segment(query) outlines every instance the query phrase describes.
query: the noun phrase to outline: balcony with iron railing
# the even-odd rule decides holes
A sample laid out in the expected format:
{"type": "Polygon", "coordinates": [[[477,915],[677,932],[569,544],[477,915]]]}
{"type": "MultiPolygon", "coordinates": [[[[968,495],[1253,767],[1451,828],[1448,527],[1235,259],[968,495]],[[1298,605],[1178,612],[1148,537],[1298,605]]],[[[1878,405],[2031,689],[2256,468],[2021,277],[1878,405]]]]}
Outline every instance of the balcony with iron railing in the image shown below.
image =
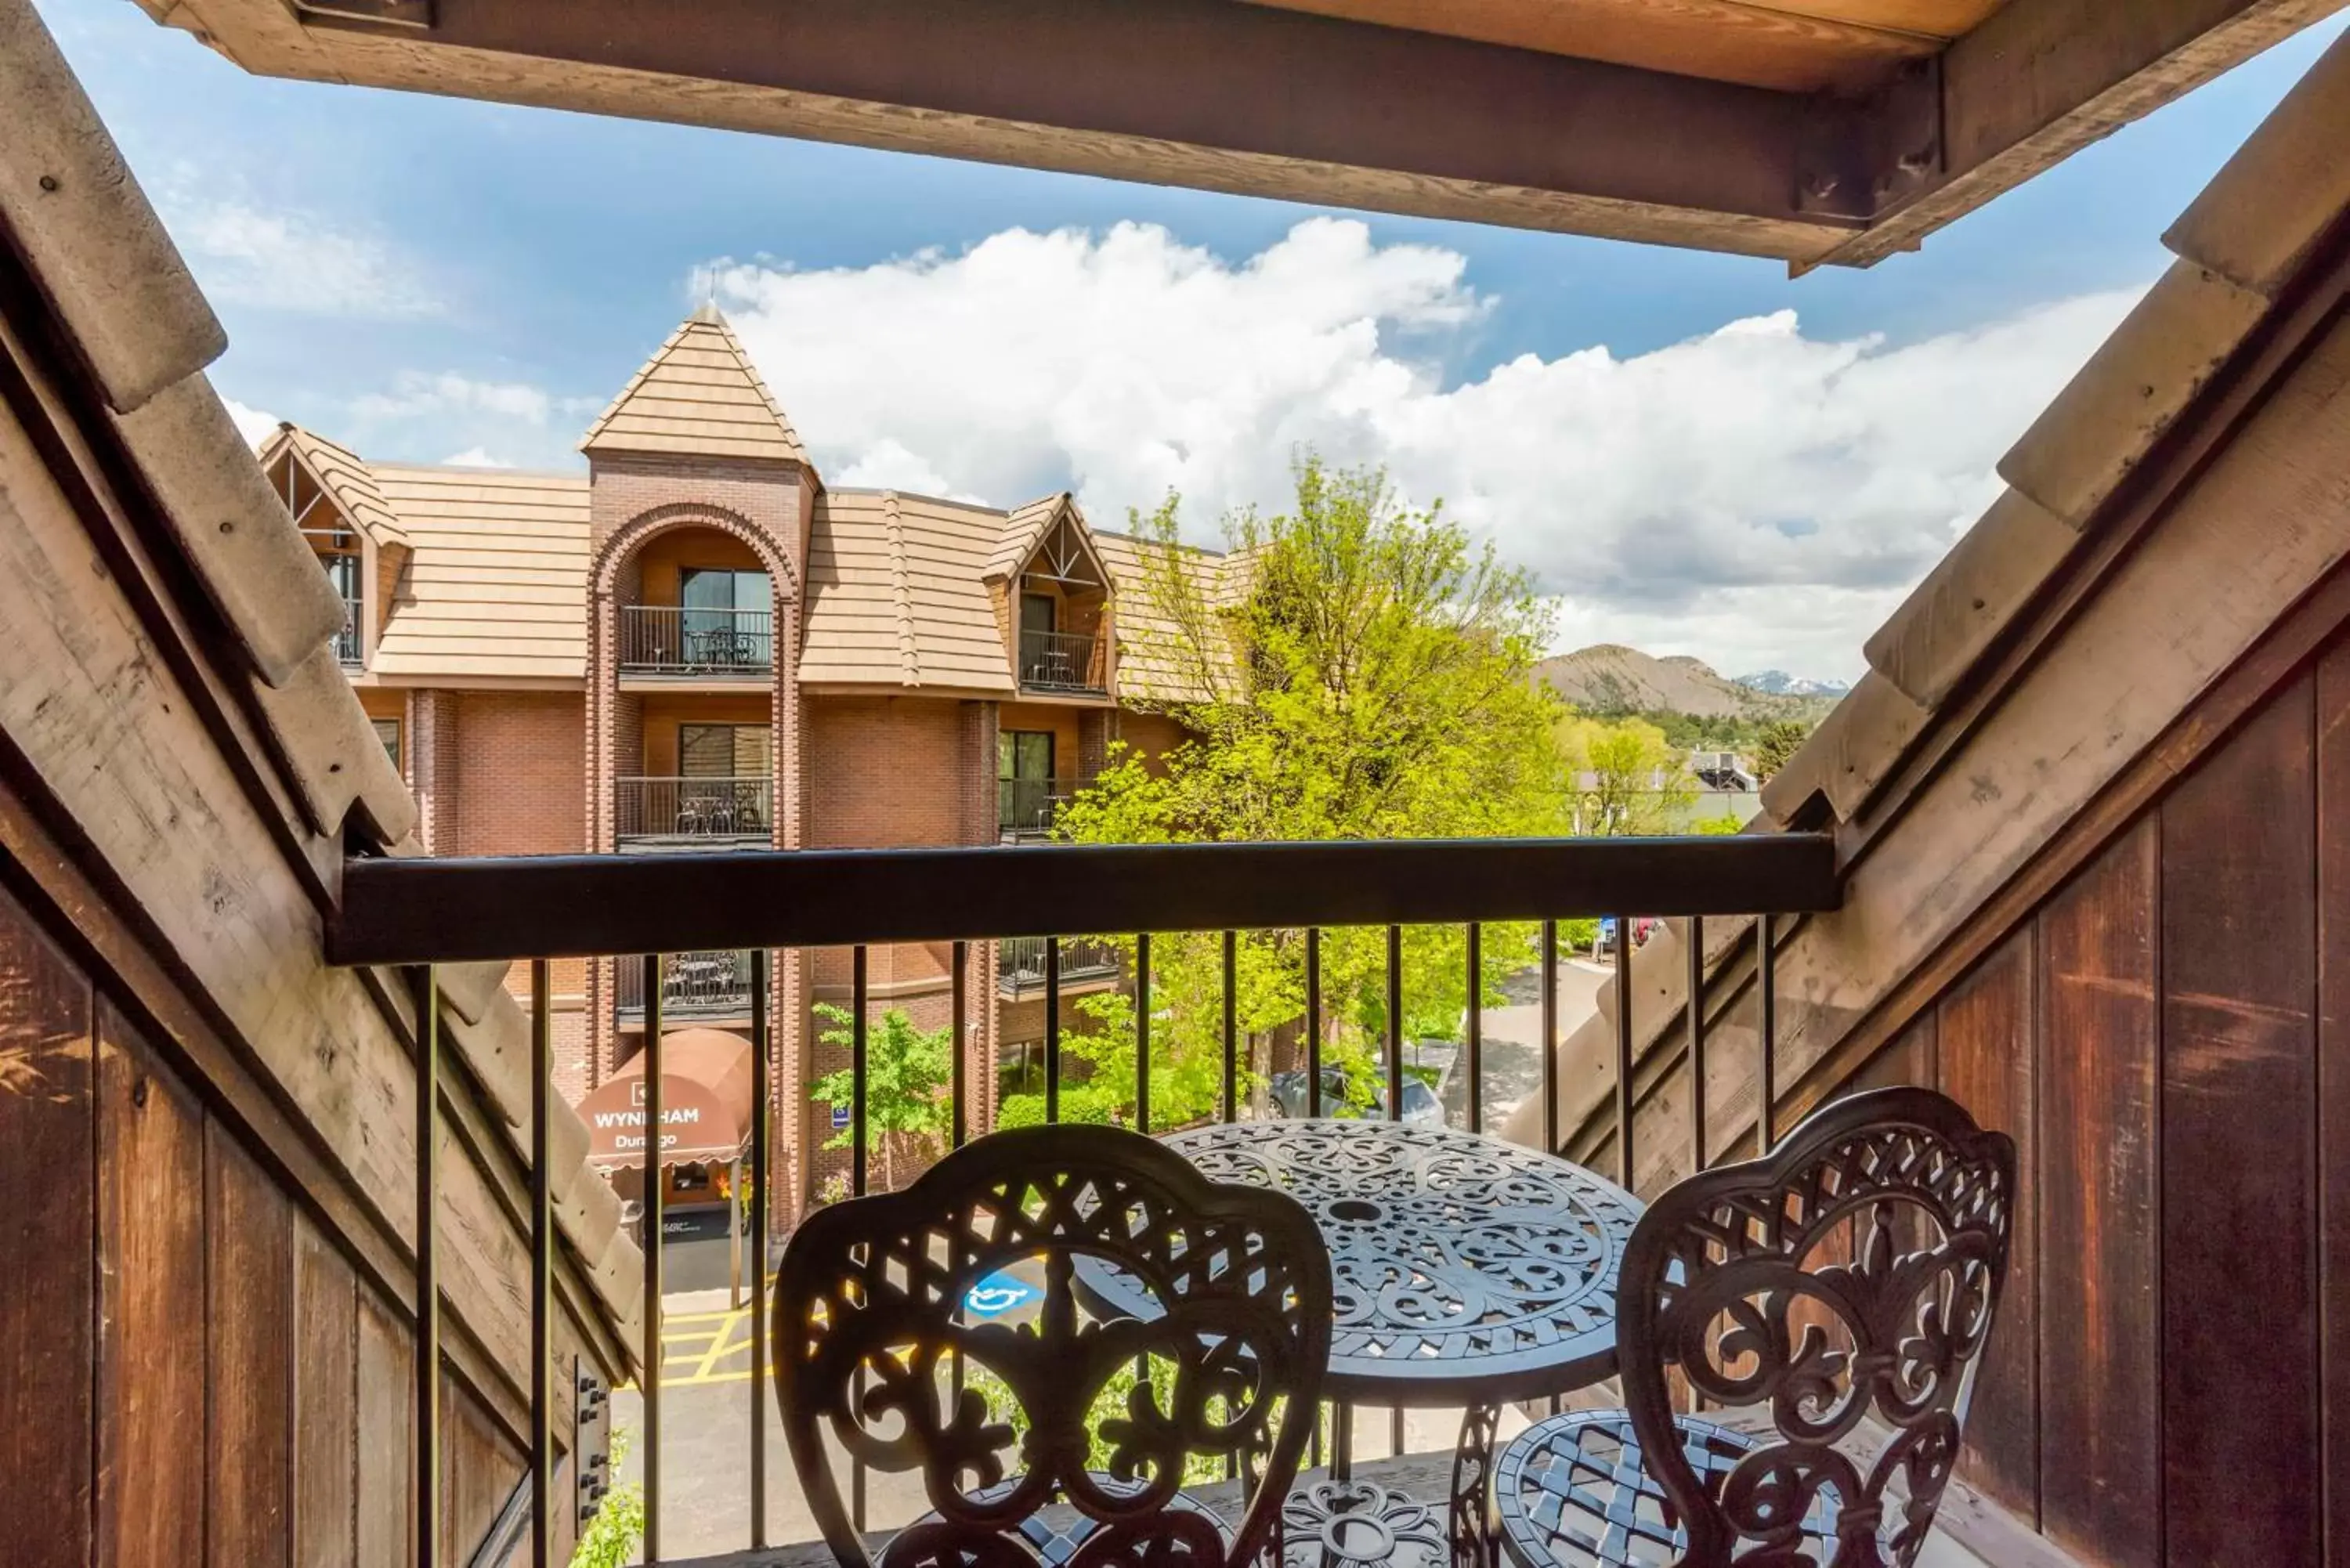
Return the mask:
{"type": "Polygon", "coordinates": [[[333,640],[338,661],[348,670],[362,666],[363,655],[360,629],[361,604],[357,599],[345,598],[344,603],[344,619],[333,640]]]}
{"type": "Polygon", "coordinates": [[[756,680],[771,672],[774,659],[773,611],[765,610],[631,605],[619,611],[619,670],[625,676],[756,680]]]}
{"type": "Polygon", "coordinates": [[[763,776],[722,777],[624,777],[614,780],[615,844],[623,854],[673,849],[698,849],[764,846],[772,842],[772,777],[763,776]]]}
{"type": "Polygon", "coordinates": [[[1060,810],[1076,792],[1075,781],[1064,778],[998,778],[998,822],[1000,840],[1010,843],[1050,837],[1060,810]]]}
{"type": "Polygon", "coordinates": [[[997,942],[998,990],[1003,997],[1016,999],[1042,993],[1047,987],[1048,976],[1065,987],[1091,987],[1119,975],[1121,959],[1115,945],[1096,939],[1076,938],[1014,937],[997,942]]]}
{"type": "MultiPolygon", "coordinates": [[[[754,992],[752,957],[746,950],[707,950],[666,954],[661,962],[660,1012],[665,1021],[702,1022],[746,1019],[750,1014],[754,992]]],[[[616,1020],[626,1024],[640,1023],[646,1013],[646,971],[642,963],[623,962],[616,966],[616,1020]]]]}
{"type": "Polygon", "coordinates": [[[1087,633],[1023,629],[1019,641],[1019,680],[1022,690],[1045,693],[1103,696],[1107,691],[1107,639],[1087,633]]]}
{"type": "MultiPolygon", "coordinates": [[[[680,997],[681,955],[731,957],[712,980],[757,992],[785,950],[848,949],[849,1095],[846,1191],[879,1187],[894,1148],[899,1182],[923,1165],[869,1117],[877,1014],[889,1005],[868,978],[871,947],[949,943],[955,1039],[994,1002],[972,987],[972,945],[997,941],[1006,984],[1024,1000],[1042,992],[1041,1116],[1056,1121],[1077,1093],[1101,1105],[1100,1064],[1063,1060],[1076,1018],[1064,988],[1083,977],[1112,980],[1131,996],[1133,1085],[1111,1118],[1148,1133],[1200,1111],[1153,1104],[1154,1062],[1186,1040],[1190,1071],[1209,1073],[1210,1123],[1295,1113],[1265,1088],[1275,1035],[1303,1070],[1307,1112],[1323,1109],[1324,1041],[1338,1029],[1360,1031],[1370,1050],[1372,1116],[1417,1122],[1427,1099],[1404,1091],[1429,1075],[1406,1032],[1410,932],[1443,931],[1471,976],[1506,941],[1544,1039],[1559,1039],[1562,920],[1642,908],[1672,916],[1794,915],[1836,905],[1834,846],[1820,836],[1774,835],[1667,840],[1076,846],[352,861],[331,943],[338,963],[430,963],[576,954],[631,954],[635,996],[680,997]],[[1243,1022],[1234,1006],[1244,971],[1272,952],[1291,968],[1296,1018],[1243,1022]],[[1135,932],[1115,944],[1061,932],[1135,932]],[[1326,988],[1351,975],[1344,1002],[1326,988]]],[[[730,1327],[670,1318],[704,1306],[668,1300],[663,1246],[645,1252],[644,1356],[660,1372],[615,1403],[637,1439],[629,1469],[645,1490],[644,1562],[719,1561],[816,1534],[800,1490],[776,1484],[768,1267],[751,1270],[749,1314],[730,1327]]],[[[1471,1135],[1498,1125],[1497,1075],[1542,1106],[1539,1141],[1560,1147],[1559,1106],[1572,1097],[1615,1103],[1604,1175],[1628,1179],[1635,1168],[1635,1101],[1654,1094],[1632,1074],[1633,1007],[1614,1012],[1615,1060],[1586,1064],[1589,1095],[1566,1096],[1560,1054],[1485,1038],[1481,1010],[1471,1007],[1440,1092],[1445,1123],[1471,1135]]],[[[1434,1395],[1379,1417],[1342,1405],[1324,1426],[1367,1474],[1442,1489],[1460,1407],[1434,1395]]],[[[1755,961],[1742,1025],[1718,1048],[1757,1072],[1771,1104],[1778,1036],[1770,986],[1774,921],[1737,926],[1755,961]]],[[[753,1259],[775,1262],[774,1227],[812,1195],[772,1192],[775,1129],[794,1118],[753,1116],[743,1169],[753,1259]]],[[[845,1455],[860,1528],[905,1524],[929,1505],[904,1477],[867,1477],[845,1455]]],[[[955,1050],[942,1092],[939,1150],[984,1133],[970,1052],[955,1050]]],[[[756,1007],[747,1021],[754,1106],[790,1104],[773,1081],[775,1021],[756,1007]]],[[[547,965],[530,966],[542,1094],[550,1058],[547,965]]],[[[646,1117],[663,1122],[662,1041],[655,1029],[645,1043],[646,1117]]],[[[1700,1017],[1686,1047],[1701,1077],[1710,1030],[1700,1017]]],[[[661,1183],[653,1181],[645,1232],[662,1235],[661,1183]]],[[[1631,950],[1619,943],[1613,973],[1627,998],[1631,950]]],[[[1721,950],[1689,920],[1691,953],[1721,950]]],[[[1697,1127],[1694,1147],[1721,1147],[1697,1127]]]]}

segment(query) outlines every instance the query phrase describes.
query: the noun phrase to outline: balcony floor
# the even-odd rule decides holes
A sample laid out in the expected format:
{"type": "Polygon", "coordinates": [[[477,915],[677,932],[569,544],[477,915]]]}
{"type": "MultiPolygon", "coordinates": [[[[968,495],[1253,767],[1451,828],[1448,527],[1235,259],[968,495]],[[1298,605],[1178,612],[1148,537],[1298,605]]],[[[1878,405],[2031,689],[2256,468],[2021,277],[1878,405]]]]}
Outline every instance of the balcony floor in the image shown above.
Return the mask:
{"type": "Polygon", "coordinates": [[[618,852],[624,855],[743,849],[762,849],[773,846],[772,836],[764,832],[745,835],[683,834],[627,836],[615,840],[618,852]]]}

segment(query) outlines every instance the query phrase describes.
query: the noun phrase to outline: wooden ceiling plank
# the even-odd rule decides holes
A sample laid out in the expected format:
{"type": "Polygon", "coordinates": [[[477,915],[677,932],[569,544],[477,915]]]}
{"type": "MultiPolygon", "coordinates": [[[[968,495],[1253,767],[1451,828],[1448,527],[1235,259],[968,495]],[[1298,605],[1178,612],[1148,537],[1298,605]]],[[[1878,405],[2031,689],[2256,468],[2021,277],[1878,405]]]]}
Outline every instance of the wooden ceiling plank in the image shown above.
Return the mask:
{"type": "Polygon", "coordinates": [[[1796,6],[1742,0],[1253,0],[1272,7],[1784,91],[1863,91],[1880,83],[1899,62],[1936,52],[1948,38],[1812,16],[1796,6]]]}

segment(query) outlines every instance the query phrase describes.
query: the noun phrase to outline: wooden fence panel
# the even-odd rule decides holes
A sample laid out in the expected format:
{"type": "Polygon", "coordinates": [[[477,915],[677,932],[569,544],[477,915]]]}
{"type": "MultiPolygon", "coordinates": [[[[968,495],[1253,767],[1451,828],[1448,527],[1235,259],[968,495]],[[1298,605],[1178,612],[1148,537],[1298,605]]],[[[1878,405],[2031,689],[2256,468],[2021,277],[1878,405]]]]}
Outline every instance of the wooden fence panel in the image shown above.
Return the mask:
{"type": "Polygon", "coordinates": [[[94,1211],[87,1179],[94,1158],[93,997],[89,981],[47,938],[15,900],[0,890],[0,1254],[9,1275],[0,1293],[0,1492],[7,1501],[9,1557],[36,1568],[84,1568],[91,1554],[95,1252],[94,1211]]]}
{"type": "Polygon", "coordinates": [[[2160,1429],[2158,1425],[2157,1252],[2158,826],[2150,817],[2140,821],[2058,893],[2038,916],[2036,934],[2041,971],[2038,1092],[2040,1486],[2041,1529],[2053,1539],[2113,1568],[2154,1568],[2160,1560],[2160,1429]]]}
{"type": "Polygon", "coordinates": [[[1963,1463],[1970,1480],[2014,1512],[2036,1523],[2038,1513],[2036,1204],[2039,1199],[2034,1171],[2035,949],[2029,928],[2019,930],[1950,992],[1938,1008],[1937,1053],[1940,1088],[1969,1109],[1981,1126],[2007,1131],[2017,1142],[2019,1179],[2008,1282],[1968,1417],[1963,1463]]]}
{"type": "Polygon", "coordinates": [[[2165,1554],[2172,1564],[2315,1563],[2319,1560],[2316,1387],[2314,1099],[2315,827],[2313,680],[2305,674],[2280,693],[2178,787],[2161,806],[2163,989],[2161,1255],[2165,1554]]]}
{"type": "Polygon", "coordinates": [[[99,1561],[119,1568],[172,1568],[200,1559],[206,1518],[206,1347],[205,1114],[110,1004],[100,1002],[99,1161],[98,1165],[102,1336],[99,1348],[99,1561]]]}

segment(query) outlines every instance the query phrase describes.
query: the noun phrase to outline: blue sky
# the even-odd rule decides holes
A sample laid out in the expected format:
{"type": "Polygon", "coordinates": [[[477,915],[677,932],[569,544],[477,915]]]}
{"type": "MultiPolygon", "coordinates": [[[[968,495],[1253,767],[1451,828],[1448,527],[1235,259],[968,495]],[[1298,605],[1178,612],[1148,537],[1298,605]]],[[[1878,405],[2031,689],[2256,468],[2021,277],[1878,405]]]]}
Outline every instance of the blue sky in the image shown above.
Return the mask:
{"type": "Polygon", "coordinates": [[[1208,540],[1227,506],[1277,504],[1291,453],[1306,443],[1345,461],[1385,461],[1416,500],[1440,496],[1557,595],[1562,644],[1608,638],[1723,664],[1852,676],[1861,639],[1995,492],[1990,464],[2166,261],[2158,235],[2341,26],[2303,35],[1870,272],[1828,270],[1791,281],[1774,263],[1279,203],[697,130],[251,78],[122,0],[42,0],[42,11],[230,329],[215,383],[242,408],[301,421],[380,458],[571,466],[579,430],[711,283],[832,483],[889,483],[1008,504],[1068,484],[1101,523],[1180,487],[1190,528],[1208,540]]]}

